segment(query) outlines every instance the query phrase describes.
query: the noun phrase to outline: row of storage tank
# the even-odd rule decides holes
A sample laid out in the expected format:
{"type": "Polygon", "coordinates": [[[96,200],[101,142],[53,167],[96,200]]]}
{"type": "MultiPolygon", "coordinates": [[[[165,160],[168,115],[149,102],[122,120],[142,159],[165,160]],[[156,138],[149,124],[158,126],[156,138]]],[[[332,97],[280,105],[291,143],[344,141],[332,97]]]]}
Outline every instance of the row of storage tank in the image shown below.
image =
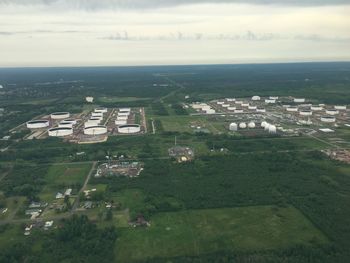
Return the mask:
{"type": "MultiPolygon", "coordinates": [[[[245,129],[247,128],[252,129],[256,128],[256,126],[255,122],[249,122],[248,124],[244,122],[242,122],[238,124],[236,123],[231,123],[229,126],[229,130],[232,131],[236,131],[239,129],[245,129]]],[[[259,125],[267,131],[273,134],[277,132],[277,127],[274,125],[268,123],[264,121],[259,125]]]]}

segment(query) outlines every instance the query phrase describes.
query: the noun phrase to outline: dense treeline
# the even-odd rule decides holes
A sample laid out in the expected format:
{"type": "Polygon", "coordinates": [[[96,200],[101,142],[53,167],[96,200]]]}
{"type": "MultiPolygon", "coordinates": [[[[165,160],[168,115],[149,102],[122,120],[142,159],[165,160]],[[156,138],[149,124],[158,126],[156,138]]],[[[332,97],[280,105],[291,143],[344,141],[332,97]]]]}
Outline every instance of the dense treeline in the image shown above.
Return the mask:
{"type": "Polygon", "coordinates": [[[154,114],[162,116],[166,116],[170,114],[168,112],[167,110],[162,102],[155,102],[151,104],[152,112],[153,110],[154,114]]]}
{"type": "MultiPolygon", "coordinates": [[[[227,263],[229,262],[240,263],[303,263],[312,262],[317,263],[340,262],[335,260],[336,252],[333,246],[314,247],[298,246],[286,250],[270,251],[242,252],[233,253],[228,251],[223,251],[215,253],[196,256],[192,256],[171,258],[171,262],[176,263],[227,263]]],[[[165,262],[170,259],[164,258],[155,258],[151,260],[138,261],[138,263],[158,263],[165,262]]]]}
{"type": "Polygon", "coordinates": [[[2,181],[0,185],[0,190],[4,192],[6,196],[25,196],[29,199],[35,199],[35,197],[40,191],[45,183],[45,177],[47,173],[49,166],[44,165],[38,166],[28,166],[19,164],[15,165],[9,175],[6,176],[2,181]]]}
{"type": "Polygon", "coordinates": [[[70,219],[59,222],[60,227],[56,230],[45,233],[41,231],[36,233],[27,240],[15,245],[0,250],[0,262],[8,263],[21,262],[39,263],[54,262],[81,262],[94,263],[113,262],[114,258],[114,244],[117,237],[116,229],[113,227],[100,229],[94,224],[90,222],[86,216],[74,216],[70,219]]]}
{"type": "MultiPolygon", "coordinates": [[[[293,205],[301,211],[313,224],[324,232],[336,248],[336,253],[332,262],[347,262],[340,259],[349,258],[348,247],[350,236],[350,225],[346,222],[350,215],[350,180],[347,175],[339,171],[337,164],[325,159],[323,155],[316,152],[304,153],[254,154],[201,157],[190,163],[176,164],[170,161],[150,161],[146,163],[144,172],[141,177],[131,180],[124,178],[118,178],[100,179],[101,183],[108,183],[108,191],[116,193],[126,189],[139,189],[146,195],[147,205],[138,211],[147,216],[163,211],[176,211],[182,207],[186,209],[194,209],[274,204],[280,206],[293,205]],[[172,200],[162,204],[158,200],[172,200]]],[[[315,260],[310,262],[328,262],[315,260]]],[[[301,262],[309,262],[301,258],[301,262]]]]}
{"type": "Polygon", "coordinates": [[[184,109],[182,105],[178,103],[173,103],[175,104],[171,104],[173,105],[171,106],[174,111],[176,115],[188,115],[188,111],[187,113],[186,109],[184,109]]]}

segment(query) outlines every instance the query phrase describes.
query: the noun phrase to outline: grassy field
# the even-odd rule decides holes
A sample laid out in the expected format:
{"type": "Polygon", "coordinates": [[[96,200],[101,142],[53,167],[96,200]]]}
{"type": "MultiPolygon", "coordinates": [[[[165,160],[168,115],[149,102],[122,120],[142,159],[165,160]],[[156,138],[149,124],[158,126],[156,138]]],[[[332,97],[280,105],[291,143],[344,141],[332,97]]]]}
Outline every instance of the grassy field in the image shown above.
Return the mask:
{"type": "Polygon", "coordinates": [[[91,163],[85,163],[83,164],[72,164],[52,165],[49,169],[45,179],[47,183],[45,185],[42,191],[39,195],[41,199],[46,201],[50,201],[54,200],[56,195],[57,191],[63,191],[69,187],[77,188],[74,190],[78,190],[77,186],[81,187],[85,179],[91,168],[91,163]]]}
{"type": "Polygon", "coordinates": [[[98,100],[99,102],[108,103],[128,102],[131,102],[145,100],[149,100],[149,98],[145,98],[129,97],[116,97],[110,96],[112,97],[99,97],[98,100]]]}
{"type": "Polygon", "coordinates": [[[327,238],[306,219],[298,210],[291,206],[283,208],[271,206],[259,206],[255,207],[228,208],[218,209],[194,210],[179,212],[161,213],[151,218],[151,227],[147,228],[127,229],[121,229],[116,246],[116,253],[118,262],[127,262],[158,257],[162,258],[186,255],[198,255],[223,250],[235,251],[258,250],[286,248],[296,245],[310,245],[328,243],[327,238]]]}
{"type": "Polygon", "coordinates": [[[195,128],[190,127],[193,126],[197,127],[199,126],[204,129],[206,129],[210,132],[214,134],[225,132],[225,128],[223,124],[224,123],[219,123],[219,124],[208,121],[206,117],[200,116],[178,116],[174,115],[176,116],[169,116],[157,117],[161,122],[164,129],[164,131],[179,132],[184,132],[193,133],[195,129],[195,128]]]}

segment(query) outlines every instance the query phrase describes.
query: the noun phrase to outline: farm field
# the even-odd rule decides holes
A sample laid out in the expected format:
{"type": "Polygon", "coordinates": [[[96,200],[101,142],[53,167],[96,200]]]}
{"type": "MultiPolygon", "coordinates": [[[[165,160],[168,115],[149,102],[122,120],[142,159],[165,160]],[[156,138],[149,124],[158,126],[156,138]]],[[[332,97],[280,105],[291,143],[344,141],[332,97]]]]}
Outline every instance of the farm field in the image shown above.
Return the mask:
{"type": "Polygon", "coordinates": [[[180,211],[182,212],[160,213],[150,219],[151,227],[144,229],[120,229],[120,235],[116,243],[117,262],[128,262],[156,258],[163,258],[187,255],[192,256],[223,250],[238,251],[249,251],[267,249],[282,249],[297,245],[306,245],[310,246],[328,243],[327,238],[316,228],[296,209],[290,206],[282,208],[273,206],[255,206],[249,207],[214,209],[180,211]]]}
{"type": "Polygon", "coordinates": [[[65,164],[53,165],[48,169],[47,174],[45,178],[46,183],[42,190],[39,194],[39,196],[42,200],[47,202],[55,200],[55,196],[58,191],[65,191],[66,188],[72,188],[76,192],[80,189],[83,184],[85,179],[91,168],[91,164],[87,163],[83,164],[76,164],[65,164]]]}

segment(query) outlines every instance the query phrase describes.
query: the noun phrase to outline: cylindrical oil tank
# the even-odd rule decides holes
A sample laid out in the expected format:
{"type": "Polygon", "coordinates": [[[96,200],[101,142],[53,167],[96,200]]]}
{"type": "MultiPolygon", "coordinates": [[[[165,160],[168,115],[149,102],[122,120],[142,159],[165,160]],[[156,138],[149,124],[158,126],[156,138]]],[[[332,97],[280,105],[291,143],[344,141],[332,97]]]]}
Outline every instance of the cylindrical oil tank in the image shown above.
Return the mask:
{"type": "Polygon", "coordinates": [[[97,126],[93,126],[84,128],[84,134],[87,135],[102,135],[107,133],[107,127],[105,126],[99,125],[97,126]]]}
{"type": "Polygon", "coordinates": [[[68,136],[73,134],[73,129],[68,127],[60,127],[56,128],[52,128],[48,130],[48,135],[52,137],[61,137],[68,136]]]}
{"type": "Polygon", "coordinates": [[[336,118],[332,116],[322,116],[321,119],[322,122],[328,123],[332,123],[336,122],[336,118]]]}
{"type": "Polygon", "coordinates": [[[327,111],[326,109],[326,114],[331,115],[335,115],[339,114],[339,111],[335,109],[328,109],[327,111]]]}
{"type": "Polygon", "coordinates": [[[137,124],[130,124],[128,125],[122,125],[118,126],[118,133],[127,134],[139,133],[141,130],[141,126],[137,124]]]}
{"type": "Polygon", "coordinates": [[[26,127],[30,129],[36,129],[45,128],[49,127],[49,123],[50,124],[48,120],[31,120],[33,121],[29,121],[26,123],[26,127]]]}
{"type": "Polygon", "coordinates": [[[68,112],[57,112],[53,113],[50,115],[51,119],[55,120],[60,119],[65,119],[70,117],[70,113],[68,112]]]}

